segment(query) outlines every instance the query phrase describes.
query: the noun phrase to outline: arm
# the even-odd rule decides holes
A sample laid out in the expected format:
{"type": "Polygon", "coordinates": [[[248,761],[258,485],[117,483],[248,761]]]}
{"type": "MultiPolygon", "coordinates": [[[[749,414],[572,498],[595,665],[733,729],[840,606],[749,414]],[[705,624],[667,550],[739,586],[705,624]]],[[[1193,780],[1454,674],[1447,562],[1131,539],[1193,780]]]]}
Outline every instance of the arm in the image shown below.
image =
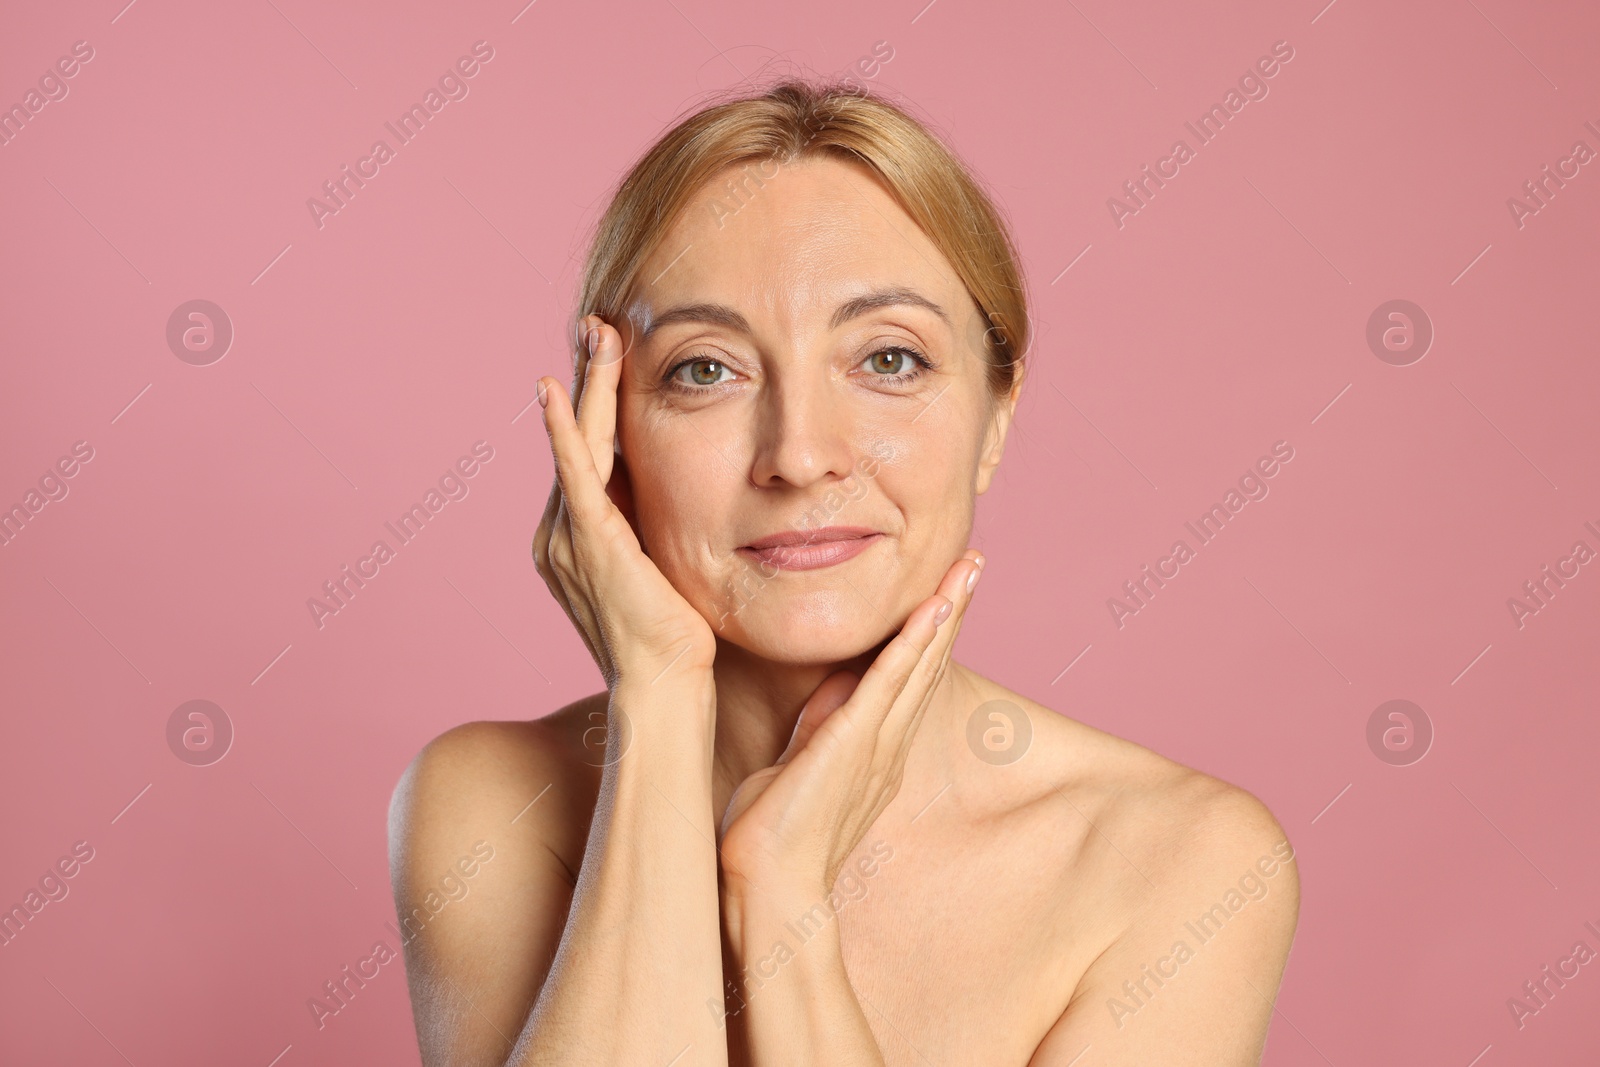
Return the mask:
{"type": "Polygon", "coordinates": [[[550,739],[538,745],[509,736],[520,724],[478,723],[454,729],[429,745],[402,778],[391,813],[392,877],[422,1058],[425,1065],[515,1065],[585,1063],[727,1064],[725,1039],[706,1000],[721,1008],[722,983],[709,770],[695,740],[696,721],[708,732],[709,696],[663,685],[645,694],[621,687],[611,695],[612,707],[626,707],[632,733],[629,753],[605,768],[581,867],[572,873],[562,861],[560,843],[589,814],[569,768],[573,757],[550,739]],[[468,890],[441,907],[441,877],[479,842],[478,855],[493,851],[471,879],[450,879],[468,890]]]}
{"type": "Polygon", "coordinates": [[[827,909],[826,898],[750,893],[729,894],[724,903],[727,934],[737,968],[730,976],[740,993],[730,1007],[729,1027],[741,1045],[755,1050],[755,1064],[826,1064],[842,1067],[881,1067],[885,1062],[843,965],[838,922],[827,909]]]}
{"type": "Polygon", "coordinates": [[[437,864],[466,841],[509,837],[518,819],[524,839],[473,902],[465,900],[406,947],[417,1025],[425,1062],[431,1065],[703,1064],[724,1067],[727,1043],[705,1002],[722,1003],[721,950],[711,795],[715,636],[648,558],[612,496],[617,386],[624,356],[616,331],[590,316],[577,411],[556,382],[541,378],[538,386],[558,476],[533,546],[537,569],[577,629],[608,683],[606,760],[593,813],[583,813],[569,765],[573,747],[554,743],[551,723],[479,726],[528,733],[520,767],[504,743],[473,745],[470,736],[430,746],[397,789],[390,842],[397,903],[404,917],[437,864]],[[568,837],[588,814],[588,838],[577,873],[558,860],[579,850],[568,837]],[[529,801],[544,781],[556,795],[543,807],[529,801]]]}
{"type": "Polygon", "coordinates": [[[1091,1047],[1083,1062],[1098,1067],[1137,1067],[1154,1062],[1173,1067],[1255,1067],[1260,1060],[1298,917],[1299,887],[1293,848],[1267,809],[1243,790],[1222,786],[1183,833],[1180,848],[1188,858],[1158,876],[1158,889],[1139,917],[1086,971],[1064,1012],[1038,1047],[1029,1067],[1063,1067],[1091,1047]]]}

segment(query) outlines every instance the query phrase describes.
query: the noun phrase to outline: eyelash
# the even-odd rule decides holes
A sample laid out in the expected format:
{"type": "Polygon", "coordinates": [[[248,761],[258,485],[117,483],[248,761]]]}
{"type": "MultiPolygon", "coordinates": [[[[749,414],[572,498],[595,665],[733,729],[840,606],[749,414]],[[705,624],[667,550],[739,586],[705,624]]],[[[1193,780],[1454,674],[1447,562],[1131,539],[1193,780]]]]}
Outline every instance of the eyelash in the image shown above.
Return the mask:
{"type": "MultiPolygon", "coordinates": [[[[895,353],[909,357],[919,368],[914,372],[889,375],[871,374],[873,378],[898,386],[914,381],[926,373],[937,369],[937,365],[917,350],[905,344],[892,344],[877,348],[862,359],[862,364],[883,353],[895,353]]],[[[724,383],[702,386],[687,385],[678,380],[678,372],[684,367],[701,362],[714,362],[726,367],[725,361],[701,354],[693,354],[673,365],[665,374],[662,382],[669,387],[685,393],[705,393],[724,383]]]]}

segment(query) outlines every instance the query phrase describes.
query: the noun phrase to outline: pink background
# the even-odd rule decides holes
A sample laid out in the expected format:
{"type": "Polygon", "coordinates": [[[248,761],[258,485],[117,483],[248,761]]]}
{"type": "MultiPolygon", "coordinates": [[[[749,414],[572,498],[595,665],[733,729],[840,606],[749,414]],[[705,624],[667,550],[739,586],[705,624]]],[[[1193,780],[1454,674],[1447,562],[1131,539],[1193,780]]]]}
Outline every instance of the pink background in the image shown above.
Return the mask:
{"type": "Polygon", "coordinates": [[[11,906],[80,839],[96,856],[0,955],[0,1062],[299,1065],[417,1062],[403,973],[391,964],[319,1032],[306,1000],[390,933],[384,818],[394,780],[424,741],[462,720],[532,718],[601,686],[595,668],[531,565],[529,547],[551,476],[533,382],[568,370],[563,342],[584,242],[614,180],[679,112],[778,59],[801,71],[844,75],[881,40],[895,53],[873,81],[929,116],[989,184],[1013,220],[1037,305],[1035,370],[1013,445],[978,522],[991,573],[958,649],[962,661],[1035,699],[1250,789],[1276,812],[1298,849],[1305,900],[1266,1063],[1505,1065],[1592,1062],[1600,1043],[1600,964],[1590,964],[1519,1032],[1505,1001],[1600,925],[1598,563],[1591,563],[1520,629],[1506,601],[1600,522],[1594,321],[1600,164],[1591,163],[1519,228],[1506,202],[1600,123],[1593,5],[1436,2],[1075,4],[614,2],[325,5],[104,0],[14,7],[0,23],[0,102],[10,106],[78,39],[96,54],[0,154],[5,373],[0,504],[9,509],[80,439],[95,455],[0,554],[4,669],[0,905],[11,906]],[[1296,450],[1269,488],[1120,630],[1105,604],[1280,439],[1296,450]],[[495,455],[418,538],[319,630],[305,604],[480,439],[495,455]],[[495,58],[321,230],[305,204],[478,39],[495,58]],[[1176,139],[1279,39],[1295,54],[1213,142],[1119,229],[1106,202],[1176,139]],[[167,748],[167,718],[192,698],[220,704],[237,732],[225,760],[191,767],[167,748]],[[194,367],[167,348],[168,315],[195,297],[219,303],[237,332],[225,359],[194,367]],[[1392,767],[1367,747],[1367,718],[1391,698],[1418,703],[1437,733],[1425,760],[1392,767]],[[1417,302],[1437,332],[1419,363],[1390,366],[1366,345],[1368,315],[1392,298],[1417,302]]]}

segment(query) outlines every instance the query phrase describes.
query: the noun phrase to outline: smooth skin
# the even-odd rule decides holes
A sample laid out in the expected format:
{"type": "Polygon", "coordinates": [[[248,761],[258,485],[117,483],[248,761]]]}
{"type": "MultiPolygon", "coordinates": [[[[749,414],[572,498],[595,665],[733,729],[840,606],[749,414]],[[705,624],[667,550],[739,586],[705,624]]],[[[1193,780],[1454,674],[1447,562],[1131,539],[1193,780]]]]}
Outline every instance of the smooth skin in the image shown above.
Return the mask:
{"type": "Polygon", "coordinates": [[[986,561],[969,543],[975,502],[997,470],[1022,384],[996,398],[983,373],[985,321],[947,260],[861,164],[816,158],[786,165],[729,213],[725,183],[711,181],[644,264],[622,321],[584,320],[591,355],[580,363],[573,398],[553,378],[539,380],[557,478],[534,544],[536,566],[596,660],[607,690],[528,722],[469,722],[434,739],[403,774],[390,809],[391,868],[398,912],[422,920],[404,949],[423,1062],[432,1065],[947,1064],[1240,1067],[1258,1063],[1298,916],[1298,880],[1282,828],[1251,794],[1052,711],[961,666],[951,654],[986,561]],[[868,526],[883,536],[855,558],[820,570],[771,570],[737,550],[765,534],[830,525],[868,526]],[[1000,730],[991,701],[1006,701],[1032,725],[1028,749],[1010,764],[984,760],[968,741],[969,720],[1000,730]],[[460,900],[430,916],[429,890],[479,840],[495,848],[460,900]],[[1204,941],[1185,925],[1211,912],[1204,941]]]}

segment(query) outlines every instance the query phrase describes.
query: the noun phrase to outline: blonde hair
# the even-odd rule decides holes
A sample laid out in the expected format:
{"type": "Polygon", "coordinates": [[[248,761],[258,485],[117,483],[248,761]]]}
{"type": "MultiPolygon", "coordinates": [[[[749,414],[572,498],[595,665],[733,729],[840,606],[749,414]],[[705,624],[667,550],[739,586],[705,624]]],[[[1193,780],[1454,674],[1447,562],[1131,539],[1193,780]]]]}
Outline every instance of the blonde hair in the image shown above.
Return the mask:
{"type": "Polygon", "coordinates": [[[1009,392],[1030,340],[1028,305],[1013,243],[1000,212],[955,154],[907,111],[851,83],[812,84],[790,78],[758,94],[711,105],[688,116],[663,135],[625,175],[599,223],[585,264],[574,327],[575,356],[579,355],[577,323],[590,314],[619,323],[639,271],[697,191],[725,168],[743,163],[772,161],[781,166],[810,157],[846,158],[866,165],[954,268],[988,325],[983,340],[988,382],[996,396],[1009,392]]]}

